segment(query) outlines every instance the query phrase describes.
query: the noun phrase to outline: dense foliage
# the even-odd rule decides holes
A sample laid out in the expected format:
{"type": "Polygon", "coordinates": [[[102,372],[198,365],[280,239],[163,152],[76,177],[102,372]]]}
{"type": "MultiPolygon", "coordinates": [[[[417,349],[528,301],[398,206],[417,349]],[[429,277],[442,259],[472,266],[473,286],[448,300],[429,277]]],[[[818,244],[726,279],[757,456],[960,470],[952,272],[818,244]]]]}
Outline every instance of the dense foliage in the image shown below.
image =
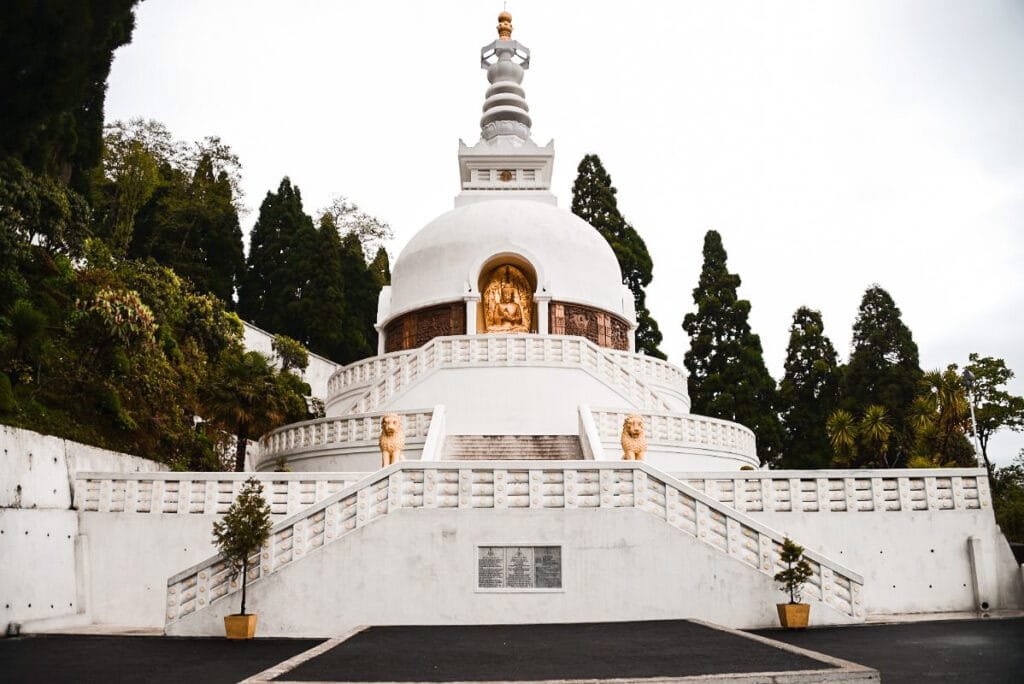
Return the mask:
{"type": "Polygon", "coordinates": [[[916,437],[910,418],[911,406],[918,394],[922,377],[917,346],[909,329],[902,321],[900,312],[889,293],[874,284],[864,293],[853,329],[853,339],[851,355],[844,374],[842,407],[849,412],[865,411],[867,407],[874,405],[884,407],[890,429],[887,440],[885,463],[896,468],[906,465],[913,449],[916,437]]]}
{"type": "Polygon", "coordinates": [[[779,388],[780,409],[783,427],[782,452],[777,465],[782,468],[825,468],[831,463],[832,453],[825,427],[827,418],[836,407],[839,397],[839,374],[837,353],[828,337],[824,335],[824,325],[820,312],[801,306],[793,315],[785,366],[785,374],[779,388]]]}
{"type": "Polygon", "coordinates": [[[267,192],[250,238],[250,248],[239,296],[239,311],[242,316],[265,329],[286,334],[300,341],[311,350],[341,363],[348,363],[374,354],[378,343],[375,325],[378,293],[389,278],[386,252],[379,248],[373,264],[367,265],[364,247],[390,235],[389,228],[342,198],[322,213],[317,227],[303,208],[300,190],[285,177],[276,192],[267,192]]]}
{"type": "Polygon", "coordinates": [[[636,230],[624,218],[617,207],[616,190],[609,175],[597,155],[587,154],[578,166],[578,174],[573,186],[572,212],[592,225],[606,240],[612,248],[621,269],[624,284],[628,286],[633,294],[638,327],[635,332],[635,348],[639,352],[662,359],[668,358],[658,347],[663,339],[657,323],[646,306],[646,288],[652,280],[653,263],[645,243],[636,230]]]}
{"type": "Polygon", "coordinates": [[[778,403],[776,385],[765,365],[759,337],[751,331],[748,320],[750,301],[737,298],[740,276],[728,271],[726,250],[717,231],[709,231],[705,237],[703,251],[704,260],[698,286],[692,291],[697,310],[685,315],[683,327],[690,337],[690,347],[683,360],[689,375],[689,392],[694,413],[738,422],[752,430],[756,437],[758,456],[763,464],[773,464],[781,452],[782,430],[776,407],[778,403]]]}
{"type": "MultiPolygon", "coordinates": [[[[182,469],[220,469],[227,424],[213,398],[226,393],[232,369],[244,354],[241,321],[230,311],[242,250],[238,220],[237,159],[216,137],[189,146],[174,142],[163,127],[153,122],[114,123],[102,136],[103,96],[113,50],[128,41],[133,24],[132,2],[112,0],[69,3],[33,3],[14,0],[0,16],[0,37],[4,38],[3,105],[0,117],[0,422],[160,460],[182,469]]],[[[259,426],[307,417],[308,386],[287,370],[269,369],[273,385],[259,384],[262,399],[274,403],[274,412],[259,426]]],[[[253,388],[235,384],[230,391],[251,392],[253,388]]]]}
{"type": "Polygon", "coordinates": [[[997,521],[1002,531],[1009,541],[1024,544],[1024,451],[1022,451],[1009,466],[993,469],[990,480],[993,505],[997,521]]]}

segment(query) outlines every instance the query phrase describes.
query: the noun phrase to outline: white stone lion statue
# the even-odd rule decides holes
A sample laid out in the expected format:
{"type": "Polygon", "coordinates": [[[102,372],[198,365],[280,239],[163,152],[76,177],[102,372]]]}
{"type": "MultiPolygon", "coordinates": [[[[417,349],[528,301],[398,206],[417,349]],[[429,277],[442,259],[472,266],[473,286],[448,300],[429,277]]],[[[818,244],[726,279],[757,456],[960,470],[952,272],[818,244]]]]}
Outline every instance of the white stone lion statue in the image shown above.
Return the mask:
{"type": "Polygon", "coordinates": [[[401,415],[390,413],[381,417],[381,432],[379,443],[382,459],[382,468],[402,460],[402,452],[404,448],[404,435],[401,415]]]}
{"type": "Polygon", "coordinates": [[[647,443],[644,430],[644,421],[643,417],[637,414],[629,414],[624,421],[621,436],[621,445],[623,449],[623,460],[643,460],[647,449],[647,443]]]}

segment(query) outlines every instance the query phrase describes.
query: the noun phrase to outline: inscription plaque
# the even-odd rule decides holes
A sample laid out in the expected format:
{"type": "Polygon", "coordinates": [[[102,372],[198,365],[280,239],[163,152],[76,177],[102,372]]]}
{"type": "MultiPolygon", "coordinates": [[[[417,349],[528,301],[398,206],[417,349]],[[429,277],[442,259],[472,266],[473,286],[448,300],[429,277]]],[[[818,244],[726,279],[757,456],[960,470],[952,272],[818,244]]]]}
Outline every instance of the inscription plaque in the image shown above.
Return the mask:
{"type": "Polygon", "coordinates": [[[560,589],[562,584],[561,546],[480,546],[478,550],[478,589],[560,589]]]}

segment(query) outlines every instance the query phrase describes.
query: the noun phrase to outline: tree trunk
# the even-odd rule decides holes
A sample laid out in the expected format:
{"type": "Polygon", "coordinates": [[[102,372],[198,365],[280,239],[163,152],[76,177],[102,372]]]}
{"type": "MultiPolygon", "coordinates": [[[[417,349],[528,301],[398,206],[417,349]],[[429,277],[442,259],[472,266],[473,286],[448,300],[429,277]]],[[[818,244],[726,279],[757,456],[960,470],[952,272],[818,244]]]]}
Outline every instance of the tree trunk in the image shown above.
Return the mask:
{"type": "Polygon", "coordinates": [[[246,599],[247,577],[248,560],[247,558],[243,560],[242,575],[242,582],[241,605],[241,615],[246,615],[246,599]]]}
{"type": "Polygon", "coordinates": [[[247,428],[243,426],[239,430],[236,436],[235,472],[244,472],[247,444],[247,428]]]}

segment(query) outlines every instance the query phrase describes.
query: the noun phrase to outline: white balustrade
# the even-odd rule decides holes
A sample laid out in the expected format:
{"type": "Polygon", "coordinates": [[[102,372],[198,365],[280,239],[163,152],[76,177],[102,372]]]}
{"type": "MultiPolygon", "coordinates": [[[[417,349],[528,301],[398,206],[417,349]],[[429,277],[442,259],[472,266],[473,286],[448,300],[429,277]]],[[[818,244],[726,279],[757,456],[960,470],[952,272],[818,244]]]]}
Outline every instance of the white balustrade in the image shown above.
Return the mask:
{"type": "MultiPolygon", "coordinates": [[[[667,412],[637,411],[644,419],[646,439],[649,445],[661,445],[671,447],[709,449],[733,454],[757,464],[755,437],[751,430],[736,423],[698,415],[667,412]]],[[[618,445],[625,418],[633,412],[619,409],[593,408],[591,412],[598,435],[603,443],[611,442],[618,445]]]]}
{"type": "MultiPolygon", "coordinates": [[[[629,509],[639,509],[766,575],[773,576],[781,566],[782,534],[668,475],[642,463],[548,462],[408,462],[392,465],[275,525],[248,578],[252,584],[351,532],[397,510],[447,509],[454,510],[629,509]]],[[[229,579],[220,556],[215,556],[169,578],[166,619],[169,624],[237,590],[238,579],[229,579]]],[[[860,598],[863,577],[809,549],[804,553],[814,573],[804,593],[852,617],[863,619],[864,611],[860,598]]]]}
{"type": "Polygon", "coordinates": [[[987,474],[984,468],[955,468],[951,469],[897,469],[813,471],[817,475],[827,472],[827,477],[808,477],[808,471],[742,471],[726,473],[674,473],[675,477],[721,502],[743,512],[797,512],[804,513],[827,512],[898,512],[976,510],[992,507],[987,474]]]}
{"type": "Polygon", "coordinates": [[[327,406],[332,409],[341,402],[342,414],[361,413],[377,410],[404,389],[436,370],[445,367],[534,365],[581,368],[624,395],[636,405],[653,410],[670,410],[670,406],[654,385],[669,385],[677,396],[686,396],[685,372],[660,360],[601,347],[582,337],[544,335],[478,335],[436,337],[421,348],[372,358],[341,368],[330,379],[327,406]]]}
{"type": "MultiPolygon", "coordinates": [[[[279,458],[310,450],[348,446],[377,444],[380,434],[380,423],[383,413],[370,413],[357,416],[320,418],[291,424],[270,432],[260,439],[258,468],[279,458]]],[[[431,424],[432,410],[395,411],[402,417],[404,433],[406,441],[424,440],[431,424]]]]}
{"type": "Polygon", "coordinates": [[[223,515],[239,493],[245,480],[253,476],[261,482],[273,515],[291,515],[320,501],[367,476],[365,472],[341,473],[267,473],[175,472],[122,473],[82,472],[76,474],[74,490],[74,508],[86,512],[150,514],[155,513],[213,515],[223,515]]]}

